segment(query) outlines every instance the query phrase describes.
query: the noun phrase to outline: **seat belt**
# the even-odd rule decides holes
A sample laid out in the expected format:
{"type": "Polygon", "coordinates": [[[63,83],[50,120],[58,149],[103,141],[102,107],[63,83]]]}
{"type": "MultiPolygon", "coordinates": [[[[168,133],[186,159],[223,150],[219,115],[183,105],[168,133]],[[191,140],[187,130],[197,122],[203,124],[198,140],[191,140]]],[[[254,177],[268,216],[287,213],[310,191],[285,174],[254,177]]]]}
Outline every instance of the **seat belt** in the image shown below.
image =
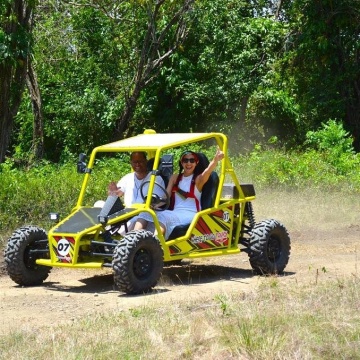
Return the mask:
{"type": "Polygon", "coordinates": [[[194,198],[197,210],[198,211],[200,211],[200,204],[199,200],[195,195],[195,191],[194,193],[195,187],[195,180],[193,176],[193,179],[192,179],[189,192],[186,192],[179,188],[179,183],[183,177],[183,173],[179,174],[175,183],[172,189],[172,192],[170,200],[170,204],[169,209],[173,209],[174,208],[175,200],[175,193],[177,193],[182,197],[187,199],[188,198],[194,198]]]}

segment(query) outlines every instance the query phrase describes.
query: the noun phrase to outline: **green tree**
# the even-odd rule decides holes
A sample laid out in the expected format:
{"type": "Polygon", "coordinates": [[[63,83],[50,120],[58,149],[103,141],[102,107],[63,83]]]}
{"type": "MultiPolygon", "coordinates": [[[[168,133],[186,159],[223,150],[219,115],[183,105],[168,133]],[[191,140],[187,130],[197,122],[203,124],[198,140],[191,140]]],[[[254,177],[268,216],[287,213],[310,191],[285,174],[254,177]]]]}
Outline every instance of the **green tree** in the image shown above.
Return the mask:
{"type": "Polygon", "coordinates": [[[18,111],[21,101],[26,79],[31,51],[31,21],[36,1],[15,0],[3,0],[0,5],[0,163],[4,161],[11,140],[14,124],[14,119],[18,111]]]}
{"type": "MultiPolygon", "coordinates": [[[[117,2],[84,0],[76,2],[44,2],[39,6],[34,34],[36,67],[41,90],[44,119],[46,157],[56,161],[64,156],[86,150],[101,143],[110,141],[132,133],[132,118],[142,91],[155,79],[165,60],[174,54],[188,33],[189,13],[194,0],[164,1],[123,1],[117,2]]],[[[30,119],[27,101],[22,107],[17,119],[19,131],[17,151],[19,155],[30,152],[30,119]]]]}
{"type": "Polygon", "coordinates": [[[89,6],[69,7],[65,4],[60,7],[43,9],[35,34],[36,38],[35,54],[37,59],[39,79],[41,84],[45,122],[45,145],[48,150],[47,157],[56,161],[65,156],[82,151],[86,151],[100,143],[110,141],[114,130],[115,121],[121,113],[121,100],[122,82],[118,80],[123,76],[122,64],[121,60],[124,56],[122,48],[117,41],[121,33],[117,28],[116,24],[102,12],[89,6]]]}
{"type": "Polygon", "coordinates": [[[117,120],[115,137],[119,138],[128,127],[136,108],[142,90],[149,85],[157,75],[162,67],[165,61],[173,55],[184,41],[188,34],[188,26],[189,18],[188,13],[191,11],[194,0],[188,0],[168,2],[164,0],[159,0],[155,1],[145,1],[139,8],[143,16],[146,20],[144,24],[140,24],[134,19],[137,29],[141,29],[145,25],[141,41],[138,41],[138,47],[135,51],[136,57],[134,62],[135,66],[132,72],[134,75],[125,94],[125,107],[121,117],[117,120]]]}
{"type": "MultiPolygon", "coordinates": [[[[194,14],[194,20],[191,32],[178,53],[168,61],[151,93],[147,93],[149,106],[153,108],[153,122],[163,129],[173,131],[177,129],[182,131],[195,130],[210,130],[225,131],[231,136],[234,143],[247,137],[245,129],[249,100],[271,69],[281,49],[285,35],[284,25],[275,19],[274,15],[263,14],[264,3],[243,1],[204,0],[198,1],[194,14]]],[[[274,9],[270,8],[265,11],[272,13],[274,9]]]]}
{"type": "Polygon", "coordinates": [[[359,54],[360,44],[360,2],[351,0],[340,0],[336,1],[328,0],[294,0],[288,12],[290,27],[286,44],[288,51],[284,60],[285,75],[288,89],[292,88],[293,93],[298,102],[304,128],[316,128],[328,119],[338,119],[344,121],[346,129],[350,131],[355,140],[355,148],[360,151],[360,58],[359,54]]]}

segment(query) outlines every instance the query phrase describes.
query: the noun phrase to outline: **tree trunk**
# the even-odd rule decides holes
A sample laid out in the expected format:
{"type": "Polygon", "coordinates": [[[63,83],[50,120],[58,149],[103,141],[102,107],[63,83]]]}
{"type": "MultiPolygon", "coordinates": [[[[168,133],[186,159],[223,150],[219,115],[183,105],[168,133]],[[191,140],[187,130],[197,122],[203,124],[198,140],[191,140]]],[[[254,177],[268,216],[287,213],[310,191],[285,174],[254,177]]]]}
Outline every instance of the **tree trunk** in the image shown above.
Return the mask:
{"type": "Polygon", "coordinates": [[[18,111],[21,101],[24,85],[26,73],[26,58],[22,65],[18,65],[16,69],[11,65],[5,66],[0,66],[0,107],[0,163],[4,162],[11,140],[12,130],[13,132],[14,119],[18,111]]]}
{"type": "Polygon", "coordinates": [[[276,12],[275,15],[275,19],[278,20],[279,18],[283,3],[283,0],[279,0],[277,4],[276,12]]]}
{"type": "Polygon", "coordinates": [[[117,123],[114,140],[117,140],[124,137],[125,133],[129,126],[130,120],[131,120],[133,115],[140,95],[140,91],[136,92],[138,93],[133,93],[131,97],[129,97],[126,101],[125,108],[122,114],[117,123]]]}
{"type": "MultiPolygon", "coordinates": [[[[240,104],[234,104],[234,108],[238,108],[240,110],[235,114],[238,115],[236,118],[232,127],[231,134],[228,136],[231,141],[233,148],[234,151],[239,151],[240,153],[240,145],[239,140],[240,134],[244,133],[246,117],[248,103],[249,97],[245,96],[240,99],[240,104]]],[[[233,114],[232,117],[230,118],[233,118],[233,114]]]]}
{"type": "Polygon", "coordinates": [[[33,112],[34,119],[33,124],[33,152],[34,160],[39,160],[43,158],[44,150],[43,120],[42,105],[41,96],[36,74],[33,66],[31,60],[28,65],[28,69],[26,77],[26,82],[30,95],[33,112]]]}
{"type": "Polygon", "coordinates": [[[18,111],[21,101],[25,83],[29,50],[29,42],[25,37],[23,30],[30,31],[30,21],[34,4],[30,5],[22,0],[13,0],[7,7],[4,16],[7,20],[0,24],[2,31],[7,35],[8,42],[4,42],[3,46],[8,50],[9,56],[1,61],[0,66],[0,163],[4,162],[7,151],[11,141],[11,137],[13,129],[14,119],[18,111]]]}
{"type": "Polygon", "coordinates": [[[236,134],[240,134],[244,129],[245,127],[246,115],[249,97],[246,96],[241,98],[240,103],[239,119],[235,123],[233,128],[233,132],[236,134]]]}
{"type": "Polygon", "coordinates": [[[191,11],[194,0],[184,0],[171,15],[170,13],[166,23],[164,15],[161,12],[161,8],[167,2],[164,0],[159,0],[153,3],[151,1],[147,6],[148,21],[147,26],[147,30],[143,40],[134,78],[133,82],[129,85],[132,90],[126,95],[124,111],[117,121],[114,136],[114,141],[124,137],[124,133],[128,129],[142,90],[155,78],[161,67],[164,61],[177,51],[180,45],[186,38],[188,34],[188,21],[187,14],[191,11]],[[167,44],[167,36],[173,39],[172,43],[167,44]]]}
{"type": "Polygon", "coordinates": [[[347,92],[346,90],[344,99],[347,99],[346,104],[347,102],[346,110],[345,121],[347,125],[346,128],[350,131],[354,141],[353,145],[355,150],[360,153],[360,81],[354,80],[352,86],[352,90],[350,85],[347,92]]]}
{"type": "Polygon", "coordinates": [[[241,99],[240,116],[240,126],[243,126],[245,124],[246,118],[247,109],[249,98],[250,97],[246,96],[242,98],[241,99]]]}
{"type": "Polygon", "coordinates": [[[12,120],[11,113],[9,105],[10,91],[10,76],[4,76],[11,71],[8,67],[0,64],[0,164],[4,161],[6,155],[6,151],[9,145],[10,134],[12,130],[12,120]]]}

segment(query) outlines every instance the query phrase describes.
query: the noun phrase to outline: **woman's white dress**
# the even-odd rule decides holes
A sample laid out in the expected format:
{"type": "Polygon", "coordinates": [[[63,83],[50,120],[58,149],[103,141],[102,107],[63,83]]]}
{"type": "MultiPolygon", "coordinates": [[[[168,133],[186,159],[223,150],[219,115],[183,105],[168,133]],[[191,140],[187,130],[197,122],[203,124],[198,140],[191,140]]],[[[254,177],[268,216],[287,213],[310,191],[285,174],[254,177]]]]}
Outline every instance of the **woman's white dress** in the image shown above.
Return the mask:
{"type": "MultiPolygon", "coordinates": [[[[189,224],[192,220],[197,211],[196,203],[194,198],[186,198],[180,195],[176,191],[175,196],[174,210],[157,211],[158,220],[166,230],[164,235],[167,240],[171,233],[176,226],[189,224]]],[[[192,175],[187,177],[183,176],[179,183],[178,187],[185,192],[190,192],[191,182],[193,177],[192,175]]],[[[153,219],[151,215],[147,213],[141,213],[138,217],[150,222],[153,222],[153,219]]],[[[200,204],[201,193],[195,185],[194,188],[194,193],[200,204]]]]}

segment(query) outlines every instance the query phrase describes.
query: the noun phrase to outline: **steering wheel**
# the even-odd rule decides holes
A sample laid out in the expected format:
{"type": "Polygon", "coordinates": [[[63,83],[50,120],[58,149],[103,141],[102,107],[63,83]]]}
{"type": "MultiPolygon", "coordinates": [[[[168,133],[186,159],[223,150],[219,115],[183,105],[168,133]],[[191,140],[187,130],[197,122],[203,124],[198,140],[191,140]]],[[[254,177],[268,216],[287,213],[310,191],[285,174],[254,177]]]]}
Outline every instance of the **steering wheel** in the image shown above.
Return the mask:
{"type": "MultiPolygon", "coordinates": [[[[151,205],[157,208],[154,210],[159,211],[163,211],[168,209],[170,205],[170,197],[165,188],[161,185],[156,182],[155,182],[154,186],[154,190],[155,190],[157,185],[160,189],[162,193],[160,194],[165,196],[160,196],[154,192],[151,196],[151,205]],[[165,203],[160,207],[155,206],[161,203],[165,203]]],[[[149,184],[150,183],[149,179],[148,181],[143,182],[140,188],[140,193],[143,200],[145,202],[147,197],[143,192],[144,186],[149,184]]]]}

